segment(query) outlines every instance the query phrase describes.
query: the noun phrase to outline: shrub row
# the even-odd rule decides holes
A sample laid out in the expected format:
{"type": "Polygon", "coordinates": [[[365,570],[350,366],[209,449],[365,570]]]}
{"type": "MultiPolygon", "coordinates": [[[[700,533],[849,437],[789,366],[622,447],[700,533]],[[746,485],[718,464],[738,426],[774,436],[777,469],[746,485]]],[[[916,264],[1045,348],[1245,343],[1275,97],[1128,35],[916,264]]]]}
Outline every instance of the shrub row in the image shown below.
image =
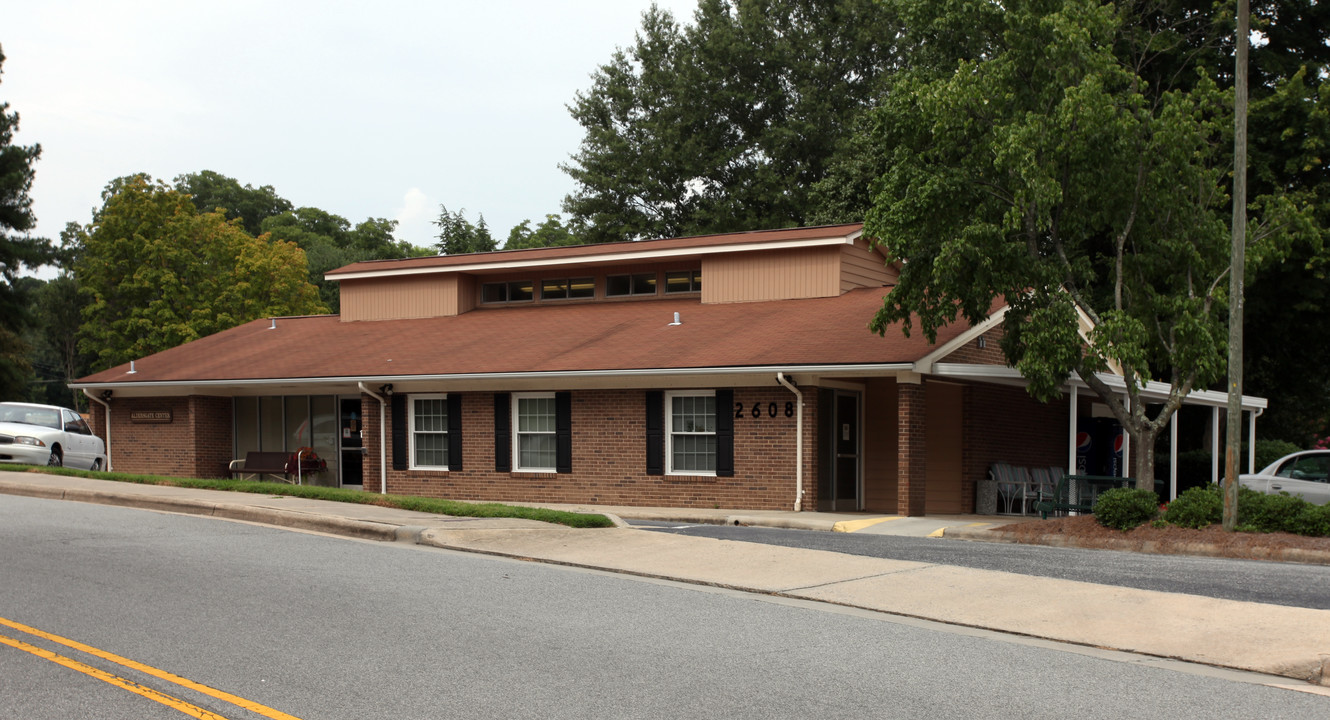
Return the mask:
{"type": "MultiPolygon", "coordinates": [[[[1239,488],[1237,529],[1246,532],[1285,532],[1307,536],[1330,537],[1330,505],[1319,506],[1285,493],[1270,495],[1243,488],[1239,488]]],[[[1127,530],[1155,519],[1159,512],[1155,493],[1147,490],[1113,489],[1100,494],[1093,511],[1100,524],[1114,529],[1127,530]]],[[[1209,484],[1202,487],[1190,488],[1169,504],[1162,517],[1164,523],[1196,530],[1222,522],[1223,492],[1221,486],[1209,484]]]]}

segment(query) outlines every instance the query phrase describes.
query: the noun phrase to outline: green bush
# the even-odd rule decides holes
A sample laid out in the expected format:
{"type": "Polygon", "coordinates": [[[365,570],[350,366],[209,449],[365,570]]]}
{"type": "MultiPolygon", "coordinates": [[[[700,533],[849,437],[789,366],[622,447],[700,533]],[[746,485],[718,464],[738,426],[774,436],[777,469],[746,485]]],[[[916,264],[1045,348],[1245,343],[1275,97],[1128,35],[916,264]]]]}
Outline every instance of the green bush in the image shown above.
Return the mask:
{"type": "Polygon", "coordinates": [[[1262,532],[1291,532],[1289,524],[1302,510],[1302,506],[1307,504],[1304,500],[1284,493],[1278,494],[1262,494],[1261,500],[1254,503],[1248,498],[1240,498],[1239,503],[1240,520],[1252,525],[1262,532]],[[1243,499],[1247,500],[1246,505],[1255,505],[1249,509],[1244,504],[1243,499]]]}
{"type": "MultiPolygon", "coordinates": [[[[1281,440],[1257,440],[1255,446],[1255,471],[1259,471],[1282,457],[1299,451],[1303,449],[1295,444],[1281,440]]],[[[1240,465],[1242,472],[1246,472],[1246,446],[1244,445],[1240,465]]]]}
{"type": "Polygon", "coordinates": [[[1194,487],[1185,491],[1169,504],[1163,518],[1167,523],[1181,527],[1199,529],[1221,522],[1223,506],[1222,489],[1217,485],[1209,484],[1202,487],[1194,487]]]}
{"type": "Polygon", "coordinates": [[[1301,498],[1282,493],[1270,495],[1240,487],[1238,506],[1238,522],[1240,529],[1257,532],[1286,532],[1307,536],[1330,536],[1330,505],[1319,506],[1309,503],[1301,498]]]}
{"type": "Polygon", "coordinates": [[[1158,513],[1158,498],[1154,491],[1119,488],[1115,488],[1106,491],[1099,496],[1093,508],[1093,512],[1098,522],[1103,526],[1121,530],[1128,530],[1152,520],[1158,513]]]}

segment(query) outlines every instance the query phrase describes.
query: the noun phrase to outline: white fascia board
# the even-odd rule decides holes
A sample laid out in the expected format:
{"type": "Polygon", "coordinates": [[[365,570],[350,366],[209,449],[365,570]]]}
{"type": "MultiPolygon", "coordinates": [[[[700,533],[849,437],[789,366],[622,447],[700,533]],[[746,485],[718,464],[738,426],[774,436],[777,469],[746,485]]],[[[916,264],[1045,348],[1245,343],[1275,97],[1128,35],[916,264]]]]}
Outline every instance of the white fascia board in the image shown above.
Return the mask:
{"type": "Polygon", "coordinates": [[[638,261],[769,250],[793,249],[851,244],[861,231],[848,235],[811,239],[805,239],[723,246],[704,246],[658,250],[627,251],[601,255],[576,256],[550,259],[537,259],[517,261],[493,261],[454,265],[385,270],[377,270],[338,274],[326,274],[325,279],[336,281],[414,275],[545,268],[569,265],[604,264],[623,264],[638,261]]]}
{"type": "Polygon", "coordinates": [[[112,390],[226,387],[249,387],[333,384],[420,382],[567,380],[583,379],[616,378],[620,379],[701,376],[773,375],[777,373],[828,376],[891,376],[911,368],[910,363],[882,363],[877,364],[740,366],[736,367],[663,368],[620,370],[603,370],[415,375],[390,375],[220,380],[134,381],[70,384],[71,389],[93,391],[112,390]]]}
{"type": "Polygon", "coordinates": [[[915,363],[915,372],[922,374],[931,374],[935,363],[940,359],[956,351],[980,335],[990,330],[1002,322],[1009,308],[1005,306],[984,321],[970,328],[951,340],[938,347],[915,363]]]}
{"type": "MultiPolygon", "coordinates": [[[[1025,385],[1026,381],[1016,369],[1003,366],[951,363],[939,363],[934,366],[932,375],[942,377],[1025,385]]],[[[1219,391],[1195,390],[1186,396],[1184,404],[1223,407],[1227,406],[1227,394],[1219,391]]],[[[1152,380],[1142,388],[1141,397],[1149,401],[1165,401],[1169,395],[1170,385],[1152,380]]],[[[1112,389],[1126,392],[1126,384],[1123,377],[1109,373],[1097,373],[1098,377],[1112,389]]],[[[1243,395],[1242,406],[1244,410],[1265,410],[1268,406],[1268,399],[1259,397],[1243,395]]],[[[1072,376],[1067,380],[1067,387],[1075,386],[1080,389],[1090,390],[1088,386],[1080,377],[1072,376]]]]}
{"type": "MultiPolygon", "coordinates": [[[[1226,392],[1206,390],[1194,390],[1186,396],[1184,404],[1227,407],[1228,397],[1226,392]]],[[[1162,402],[1168,398],[1171,388],[1169,384],[1150,380],[1141,390],[1141,397],[1147,400],[1162,402]]],[[[1268,399],[1260,397],[1243,395],[1241,401],[1242,410],[1263,410],[1268,408],[1268,399]]],[[[1107,373],[1096,373],[1097,377],[1115,390],[1126,392],[1126,381],[1120,376],[1107,373]]],[[[1068,382],[1082,388],[1089,388],[1079,377],[1072,377],[1068,382]]]]}

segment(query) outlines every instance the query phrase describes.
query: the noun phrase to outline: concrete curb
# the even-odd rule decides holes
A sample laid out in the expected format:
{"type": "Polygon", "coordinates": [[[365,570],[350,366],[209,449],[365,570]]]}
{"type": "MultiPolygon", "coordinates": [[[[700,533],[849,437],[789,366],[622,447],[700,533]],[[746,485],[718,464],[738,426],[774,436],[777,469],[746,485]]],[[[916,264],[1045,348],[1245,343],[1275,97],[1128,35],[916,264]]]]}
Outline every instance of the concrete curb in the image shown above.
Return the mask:
{"type": "Polygon", "coordinates": [[[1107,539],[1091,543],[1080,542],[1077,538],[1055,534],[1033,536],[1025,535],[1017,539],[1014,535],[985,528],[946,528],[942,536],[947,539],[1014,544],[1035,544],[1053,547],[1112,550],[1152,554],[1167,554],[1232,559],[1241,559],[1323,565],[1330,565],[1330,551],[1309,550],[1297,548],[1272,549],[1267,551],[1226,551],[1218,546],[1207,543],[1192,543],[1168,546],[1169,550],[1153,542],[1127,539],[1107,539]]]}
{"type": "Polygon", "coordinates": [[[147,495],[118,493],[26,485],[18,486],[6,486],[5,494],[82,502],[219,518],[325,533],[370,540],[393,541],[398,539],[398,525],[240,504],[218,503],[181,498],[160,497],[147,495]]]}

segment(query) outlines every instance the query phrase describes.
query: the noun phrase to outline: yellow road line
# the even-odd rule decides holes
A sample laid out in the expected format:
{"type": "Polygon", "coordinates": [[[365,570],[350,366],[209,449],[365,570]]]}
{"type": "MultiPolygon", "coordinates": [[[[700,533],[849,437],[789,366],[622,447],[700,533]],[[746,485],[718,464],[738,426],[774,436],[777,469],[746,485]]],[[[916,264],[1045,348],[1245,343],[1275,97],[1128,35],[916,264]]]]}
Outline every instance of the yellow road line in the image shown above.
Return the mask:
{"type": "Polygon", "coordinates": [[[25,633],[36,636],[152,676],[232,704],[273,720],[301,720],[296,717],[268,707],[150,666],[65,638],[0,617],[0,624],[25,633]]]}
{"type": "Polygon", "coordinates": [[[903,519],[903,516],[891,516],[850,521],[843,521],[835,523],[832,528],[833,532],[855,532],[871,526],[886,522],[903,519]]]}
{"type": "Polygon", "coordinates": [[[201,720],[227,720],[226,718],[156,690],[44,649],[0,634],[0,644],[5,644],[90,676],[107,683],[127,690],[201,720]]]}

